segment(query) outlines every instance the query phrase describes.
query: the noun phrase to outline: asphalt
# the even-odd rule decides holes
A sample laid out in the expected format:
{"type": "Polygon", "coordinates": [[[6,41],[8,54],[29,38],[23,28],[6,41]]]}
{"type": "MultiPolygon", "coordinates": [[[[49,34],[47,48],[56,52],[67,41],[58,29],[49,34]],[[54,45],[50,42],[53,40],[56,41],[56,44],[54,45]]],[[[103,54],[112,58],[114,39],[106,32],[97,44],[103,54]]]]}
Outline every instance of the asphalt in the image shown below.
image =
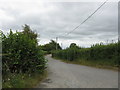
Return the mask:
{"type": "Polygon", "coordinates": [[[66,63],[59,60],[56,60],[52,58],[51,59],[51,55],[48,55],[44,58],[48,59],[48,77],[39,84],[38,83],[37,88],[118,88],[118,72],[116,71],[104,69],[100,69],[86,66],[81,65],[71,64],[66,63]]]}

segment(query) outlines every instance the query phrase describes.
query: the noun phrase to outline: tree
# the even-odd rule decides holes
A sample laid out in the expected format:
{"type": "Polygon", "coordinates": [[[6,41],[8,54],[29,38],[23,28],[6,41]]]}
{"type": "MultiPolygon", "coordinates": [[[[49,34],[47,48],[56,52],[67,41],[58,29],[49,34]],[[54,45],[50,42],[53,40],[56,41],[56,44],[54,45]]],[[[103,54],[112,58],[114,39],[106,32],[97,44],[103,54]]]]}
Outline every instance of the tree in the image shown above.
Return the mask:
{"type": "Polygon", "coordinates": [[[3,68],[2,70],[3,76],[7,75],[6,73],[10,72],[14,73],[18,72],[16,73],[26,73],[43,72],[44,70],[46,61],[45,61],[42,51],[40,49],[39,50],[37,46],[36,39],[38,37],[32,37],[35,36],[36,34],[34,35],[34,32],[30,31],[30,27],[29,29],[24,29],[24,31],[23,32],[19,32],[13,33],[11,29],[9,35],[7,35],[7,36],[3,38],[2,43],[2,50],[3,52],[1,53],[7,54],[2,57],[2,68],[3,68]]]}
{"type": "Polygon", "coordinates": [[[37,37],[38,37],[37,33],[33,32],[30,27],[30,25],[29,27],[26,23],[23,27],[23,31],[24,29],[23,34],[27,35],[30,39],[34,39],[37,44],[37,37]]]}
{"type": "Polygon", "coordinates": [[[50,43],[49,41],[49,43],[42,46],[41,45],[42,50],[47,51],[49,53],[54,50],[56,50],[56,46],[57,44],[57,49],[60,50],[62,49],[59,44],[60,43],[57,43],[53,40],[52,39],[50,43]]]}
{"type": "Polygon", "coordinates": [[[70,48],[79,48],[77,49],[81,48],[74,43],[71,43],[69,47],[70,48]]]}

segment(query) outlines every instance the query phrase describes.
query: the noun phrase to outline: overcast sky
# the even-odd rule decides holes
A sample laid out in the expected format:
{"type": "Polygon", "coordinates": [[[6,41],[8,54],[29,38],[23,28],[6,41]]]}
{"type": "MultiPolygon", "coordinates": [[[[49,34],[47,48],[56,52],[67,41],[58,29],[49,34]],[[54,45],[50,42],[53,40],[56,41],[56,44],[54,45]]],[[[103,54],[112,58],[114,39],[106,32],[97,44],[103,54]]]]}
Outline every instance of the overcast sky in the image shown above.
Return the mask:
{"type": "Polygon", "coordinates": [[[75,43],[80,46],[87,47],[91,46],[93,44],[101,42],[106,43],[107,41],[111,42],[111,40],[117,41],[118,35],[118,25],[117,27],[118,19],[118,3],[113,2],[109,2],[107,3],[96,13],[86,22],[73,32],[68,35],[64,35],[69,32],[77,26],[83,21],[100,6],[103,2],[39,2],[36,0],[20,0],[15,2],[3,0],[4,1],[0,1],[0,28],[4,33],[8,33],[9,29],[21,31],[22,29],[22,25],[27,24],[36,32],[39,34],[39,44],[44,44],[48,43],[51,39],[54,39],[59,36],[58,41],[63,48],[68,47],[70,43],[75,43]]]}

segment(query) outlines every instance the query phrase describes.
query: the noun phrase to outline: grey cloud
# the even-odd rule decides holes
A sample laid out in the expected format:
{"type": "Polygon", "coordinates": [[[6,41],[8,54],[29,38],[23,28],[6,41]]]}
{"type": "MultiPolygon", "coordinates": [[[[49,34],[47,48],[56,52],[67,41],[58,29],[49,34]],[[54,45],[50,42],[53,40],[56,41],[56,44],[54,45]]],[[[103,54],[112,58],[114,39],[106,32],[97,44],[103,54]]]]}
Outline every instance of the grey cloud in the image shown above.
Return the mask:
{"type": "Polygon", "coordinates": [[[66,34],[77,26],[91,14],[101,3],[97,2],[96,3],[88,2],[59,2],[50,3],[52,2],[47,3],[43,3],[41,4],[37,3],[37,2],[33,4],[28,2],[28,3],[25,7],[25,3],[20,3],[24,5],[21,8],[19,4],[19,3],[18,3],[6,6],[7,7],[4,6],[0,7],[0,10],[6,12],[6,16],[13,18],[13,20],[9,20],[3,21],[5,20],[1,19],[0,20],[2,24],[1,30],[2,29],[5,31],[3,32],[7,32],[10,28],[14,30],[21,30],[22,28],[21,26],[25,24],[26,24],[30,25],[32,29],[38,33],[39,33],[40,42],[38,43],[43,44],[49,42],[50,39],[54,39],[56,37],[61,36],[58,42],[62,43],[62,41],[64,41],[63,46],[65,47],[72,42],[76,42],[78,45],[89,46],[94,43],[98,42],[105,41],[108,39],[110,40],[115,39],[116,41],[118,32],[117,29],[117,3],[108,3],[101,8],[97,13],[95,13],[93,17],[92,17],[85,23],[69,35],[67,37],[66,34]]]}

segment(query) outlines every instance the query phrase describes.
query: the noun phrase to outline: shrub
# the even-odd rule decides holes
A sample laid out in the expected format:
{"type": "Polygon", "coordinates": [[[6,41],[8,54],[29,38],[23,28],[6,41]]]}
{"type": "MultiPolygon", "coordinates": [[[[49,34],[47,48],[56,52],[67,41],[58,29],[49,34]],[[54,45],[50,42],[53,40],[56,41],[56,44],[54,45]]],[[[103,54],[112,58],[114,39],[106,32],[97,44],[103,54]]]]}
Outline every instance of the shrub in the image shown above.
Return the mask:
{"type": "MultiPolygon", "coordinates": [[[[83,60],[88,60],[93,62],[95,61],[99,61],[97,62],[102,61],[104,63],[109,63],[109,65],[116,66],[120,65],[119,64],[118,62],[120,61],[118,61],[119,55],[118,57],[119,48],[118,50],[119,46],[118,43],[110,43],[112,44],[104,45],[98,44],[94,45],[89,48],[80,48],[72,47],[72,48],[70,47],[66,49],[52,52],[52,56],[55,57],[66,60],[73,61],[80,60],[78,61],[83,60]]],[[[73,44],[74,46],[76,45],[74,44],[73,44]]]]}
{"type": "Polygon", "coordinates": [[[18,32],[14,33],[10,30],[10,32],[7,36],[3,35],[2,44],[2,50],[5,55],[4,54],[2,60],[3,66],[2,64],[3,79],[6,75],[6,74],[10,72],[11,73],[31,73],[38,72],[42,73],[44,71],[46,62],[43,55],[42,51],[36,47],[38,46],[36,42],[37,41],[35,37],[34,39],[29,36],[30,34],[29,35],[22,32],[18,32]]]}

